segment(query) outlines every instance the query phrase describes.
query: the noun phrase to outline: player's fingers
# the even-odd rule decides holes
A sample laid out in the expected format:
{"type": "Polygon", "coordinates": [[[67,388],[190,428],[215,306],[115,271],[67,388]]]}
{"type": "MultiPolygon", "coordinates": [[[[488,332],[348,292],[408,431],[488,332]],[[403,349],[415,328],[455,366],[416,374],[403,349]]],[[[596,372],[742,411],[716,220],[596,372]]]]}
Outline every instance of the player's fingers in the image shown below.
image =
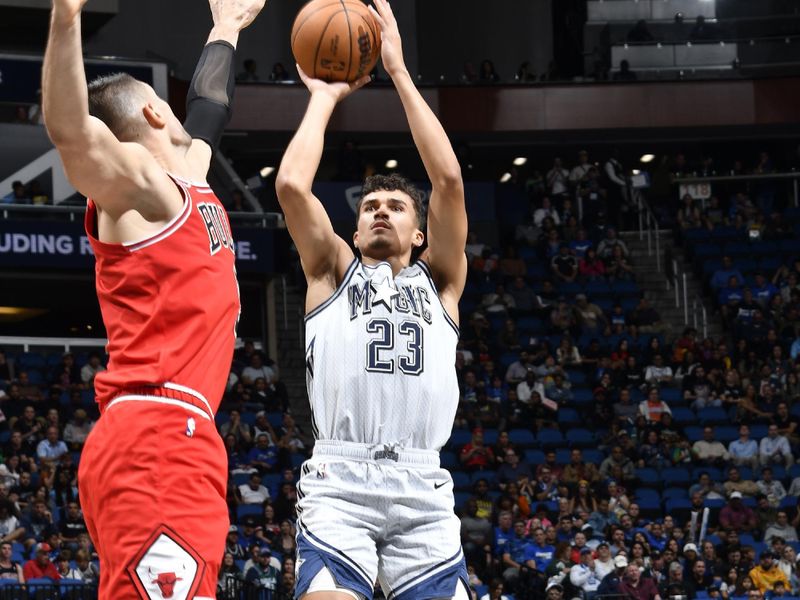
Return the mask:
{"type": "Polygon", "coordinates": [[[367,75],[356,81],[351,84],[351,91],[354,91],[362,87],[371,81],[371,76],[367,75]]]}
{"type": "Polygon", "coordinates": [[[371,12],[374,18],[378,23],[382,30],[386,28],[386,22],[378,11],[373,5],[369,5],[368,8],[371,12]]]}

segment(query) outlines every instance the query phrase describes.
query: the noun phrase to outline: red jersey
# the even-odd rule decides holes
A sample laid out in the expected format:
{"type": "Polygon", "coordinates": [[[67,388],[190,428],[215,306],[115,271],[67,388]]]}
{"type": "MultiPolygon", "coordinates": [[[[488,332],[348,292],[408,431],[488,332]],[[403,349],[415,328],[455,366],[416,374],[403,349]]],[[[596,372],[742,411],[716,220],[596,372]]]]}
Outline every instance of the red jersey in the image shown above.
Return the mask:
{"type": "Polygon", "coordinates": [[[183,195],[184,209],[159,231],[145,239],[120,244],[102,242],[97,237],[97,210],[92,201],[88,200],[85,227],[96,258],[96,290],[108,338],[109,368],[95,377],[96,396],[102,411],[111,399],[127,390],[155,385],[191,394],[215,414],[228,380],[236,336],[235,330],[240,308],[233,239],[226,211],[208,185],[197,185],[171,176],[183,195]]]}

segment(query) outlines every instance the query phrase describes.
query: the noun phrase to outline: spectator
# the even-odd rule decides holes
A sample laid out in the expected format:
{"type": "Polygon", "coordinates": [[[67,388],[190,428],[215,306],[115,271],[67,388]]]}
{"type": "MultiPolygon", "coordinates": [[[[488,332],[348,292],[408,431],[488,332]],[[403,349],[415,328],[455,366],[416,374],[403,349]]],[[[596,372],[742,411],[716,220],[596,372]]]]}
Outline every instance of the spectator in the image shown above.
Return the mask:
{"type": "Polygon", "coordinates": [[[597,572],[592,549],[585,547],[580,550],[580,562],[572,567],[569,574],[570,583],[582,593],[582,597],[587,600],[591,600],[596,596],[601,580],[597,572]]]}
{"type": "Polygon", "coordinates": [[[31,204],[31,200],[26,191],[24,183],[21,181],[14,181],[12,184],[12,192],[8,194],[0,200],[0,204],[31,204]]]}
{"type": "Polygon", "coordinates": [[[541,201],[541,207],[534,211],[533,217],[533,221],[536,227],[541,227],[545,218],[549,218],[553,220],[554,225],[558,226],[561,225],[560,217],[557,210],[553,207],[550,199],[548,196],[544,196],[541,201]]]}
{"type": "Polygon", "coordinates": [[[522,476],[530,479],[532,475],[530,467],[526,462],[520,460],[516,452],[513,448],[507,448],[505,452],[505,457],[504,461],[500,466],[497,472],[497,480],[500,485],[500,489],[504,490],[507,484],[511,482],[517,482],[522,476]]]}
{"type": "Polygon", "coordinates": [[[567,194],[570,176],[569,171],[563,167],[561,158],[554,158],[553,167],[547,172],[546,179],[548,193],[555,197],[567,194]]]}
{"type": "Polygon", "coordinates": [[[259,77],[257,73],[257,64],[255,60],[250,58],[244,60],[243,64],[244,70],[236,76],[236,83],[255,83],[259,81],[259,77]]]}
{"type": "Polygon", "coordinates": [[[61,456],[69,452],[65,442],[58,439],[59,432],[57,427],[48,427],[46,431],[46,439],[41,441],[37,446],[37,455],[41,464],[48,464],[52,465],[61,458],[61,456]]]}
{"type": "Polygon", "coordinates": [[[619,70],[613,75],[612,79],[615,81],[619,81],[623,82],[630,81],[637,81],[638,77],[636,73],[631,70],[629,61],[624,59],[620,61],[619,70]]]}
{"type": "MultiPolygon", "coordinates": [[[[647,399],[640,402],[639,407],[639,412],[645,419],[649,423],[660,423],[664,414],[672,414],[671,410],[667,404],[659,398],[659,393],[657,388],[651,388],[648,392],[647,399]]],[[[659,368],[660,356],[657,356],[655,368],[659,368]]],[[[657,379],[659,375],[654,375],[653,378],[657,379]]],[[[663,376],[659,376],[661,377],[663,381],[663,376]]]]}
{"type": "Polygon", "coordinates": [[[261,433],[257,438],[256,444],[249,452],[247,456],[248,462],[251,468],[255,469],[260,473],[271,472],[275,470],[277,466],[277,447],[269,441],[269,435],[261,433]]]}
{"type": "Polygon", "coordinates": [[[635,564],[629,564],[625,571],[625,575],[619,585],[619,593],[630,599],[637,600],[662,600],[652,579],[643,577],[639,569],[639,566],[635,564]]]}
{"type": "Polygon", "coordinates": [[[786,495],[786,491],[782,483],[778,480],[774,479],[772,468],[768,467],[764,467],[761,473],[762,479],[756,482],[760,493],[764,494],[772,507],[777,508],[786,495]]]}
{"type": "Polygon", "coordinates": [[[787,587],[789,583],[784,573],[773,560],[773,554],[769,549],[761,552],[758,565],[754,567],[749,571],[749,575],[758,590],[763,594],[773,589],[775,583],[780,581],[787,587]]]}
{"type": "Polygon", "coordinates": [[[728,471],[728,479],[724,484],[724,488],[729,495],[733,492],[737,491],[748,496],[755,496],[758,492],[758,486],[751,480],[745,480],[741,479],[741,475],[739,469],[733,465],[728,471]]]}
{"type": "Polygon", "coordinates": [[[732,441],[729,445],[728,450],[732,464],[736,466],[747,466],[754,470],[758,468],[759,460],[759,449],[758,445],[755,441],[750,439],[750,431],[748,425],[742,424],[739,429],[739,439],[732,441]]]}
{"type": "Polygon", "coordinates": [[[564,469],[561,477],[561,481],[573,489],[577,488],[580,481],[587,481],[591,486],[599,482],[600,478],[597,468],[593,463],[586,463],[583,459],[582,451],[578,448],[573,448],[570,453],[570,462],[564,469]]]}
{"type": "Polygon", "coordinates": [[[239,486],[239,494],[243,504],[262,504],[270,500],[270,494],[268,489],[262,485],[262,480],[261,475],[257,472],[250,474],[249,482],[239,486]]]}
{"type": "Polygon", "coordinates": [[[504,582],[500,579],[493,579],[490,583],[487,593],[481,596],[479,600],[509,600],[509,597],[503,593],[504,589],[504,582]]]}
{"type": "Polygon", "coordinates": [[[597,592],[601,596],[610,596],[619,595],[621,591],[620,588],[628,566],[628,562],[625,554],[615,556],[613,560],[614,569],[609,572],[602,580],[597,592]]]}
{"type": "Polygon", "coordinates": [[[771,424],[768,429],[768,435],[761,440],[759,448],[759,459],[762,466],[774,464],[783,464],[788,470],[794,463],[794,458],[787,438],[779,434],[777,425],[771,424]]]}
{"type": "Polygon", "coordinates": [[[79,450],[85,442],[95,423],[89,420],[87,413],[84,409],[80,408],[74,411],[72,420],[67,423],[64,430],[64,441],[74,450],[79,450]]]}
{"type": "Polygon", "coordinates": [[[722,259],[722,264],[721,268],[716,270],[711,277],[710,284],[713,290],[717,291],[728,285],[731,277],[735,276],[738,282],[744,281],[745,279],[740,270],[734,267],[731,257],[726,255],[722,259]]]}
{"type": "Polygon", "coordinates": [[[708,472],[701,472],[698,478],[698,482],[689,488],[689,496],[691,497],[698,493],[703,500],[710,499],[721,499],[725,497],[725,489],[721,483],[712,481],[712,480],[708,472]]]}
{"type": "Polygon", "coordinates": [[[278,587],[278,581],[280,577],[280,571],[274,566],[269,563],[272,557],[272,552],[269,547],[265,546],[258,549],[258,558],[253,565],[246,573],[245,580],[250,582],[257,588],[263,590],[277,591],[278,587]]]}
{"type": "Polygon", "coordinates": [[[288,81],[291,79],[288,73],[285,68],[281,62],[276,62],[273,66],[271,73],[270,72],[269,80],[273,82],[281,82],[288,81]]]}
{"type": "Polygon", "coordinates": [[[600,258],[604,260],[608,260],[612,258],[614,247],[620,247],[623,257],[628,258],[630,253],[624,241],[617,237],[617,233],[615,229],[609,226],[606,231],[606,237],[601,240],[597,249],[597,253],[600,258]]]}
{"type": "Polygon", "coordinates": [[[649,31],[646,20],[642,19],[637,21],[633,28],[627,33],[627,41],[632,42],[650,42],[656,40],[649,31]]]}
{"type": "Polygon", "coordinates": [[[241,378],[245,385],[251,385],[259,378],[263,378],[268,385],[276,379],[276,372],[272,365],[265,364],[264,360],[261,354],[256,352],[252,355],[250,365],[243,369],[241,378]]]}
{"type": "Polygon", "coordinates": [[[106,367],[101,362],[100,354],[94,352],[90,354],[88,361],[81,369],[80,373],[81,381],[89,387],[93,386],[94,379],[97,374],[106,370],[106,367]]]}
{"type": "Polygon", "coordinates": [[[703,439],[694,443],[692,447],[692,454],[695,460],[704,465],[720,467],[730,459],[730,454],[723,444],[714,438],[714,429],[709,426],[705,426],[703,430],[703,439]]]}
{"type": "Polygon", "coordinates": [[[478,510],[476,498],[470,498],[466,503],[463,514],[461,518],[461,537],[465,558],[468,563],[480,562],[484,557],[487,550],[489,550],[493,535],[492,526],[489,520],[478,515],[478,510]]]}
{"type": "Polygon", "coordinates": [[[719,523],[723,528],[730,529],[747,533],[755,531],[757,526],[757,521],[756,516],[752,509],[746,506],[742,502],[742,493],[738,491],[734,491],[730,495],[728,504],[721,509],[719,517],[719,523]]]}
{"type": "Polygon", "coordinates": [[[579,163],[570,171],[569,180],[573,187],[577,187],[578,183],[585,179],[587,176],[589,171],[593,166],[590,162],[588,152],[585,150],[580,150],[578,156],[579,163]]]}
{"type": "Polygon", "coordinates": [[[54,581],[59,581],[61,577],[53,563],[51,562],[49,554],[52,550],[51,546],[46,543],[40,543],[37,547],[35,553],[35,557],[25,563],[23,570],[23,575],[25,580],[48,578],[54,581]]]}
{"type": "Polygon", "coordinates": [[[551,258],[551,270],[556,278],[564,282],[573,282],[577,278],[578,272],[578,263],[575,257],[569,252],[569,246],[565,243],[561,243],[558,249],[558,253],[551,258]]]}
{"type": "MultiPolygon", "coordinates": [[[[668,384],[672,382],[674,377],[672,369],[669,365],[665,365],[661,354],[655,354],[653,357],[653,363],[647,366],[645,372],[645,382],[652,386],[656,386],[663,384],[668,384]]],[[[657,392],[657,387],[655,389],[657,392]]],[[[652,393],[652,388],[650,393],[652,393]]]]}
{"type": "Polygon", "coordinates": [[[10,583],[25,584],[22,566],[17,562],[12,560],[13,551],[11,542],[3,541],[0,545],[0,579],[4,583],[10,583]]]}
{"type": "Polygon", "coordinates": [[[514,530],[512,535],[504,547],[502,558],[503,578],[505,582],[511,586],[515,586],[520,577],[521,569],[525,562],[526,551],[529,544],[529,539],[526,534],[525,525],[525,520],[517,519],[514,523],[514,530]]]}
{"type": "Polygon", "coordinates": [[[600,335],[608,323],[602,311],[596,304],[588,302],[587,296],[581,293],[576,295],[575,311],[578,317],[578,322],[584,334],[593,335],[600,335]]]}
{"type": "Polygon", "coordinates": [[[87,528],[81,513],[79,505],[77,501],[70,501],[66,508],[66,513],[61,520],[59,525],[62,541],[67,545],[74,548],[77,547],[80,535],[88,533],[87,528]]]}
{"type": "Polygon", "coordinates": [[[489,469],[494,462],[494,456],[491,448],[484,445],[483,440],[483,430],[480,428],[475,428],[472,433],[472,439],[460,450],[460,461],[468,471],[480,471],[489,469]]]}
{"type": "Polygon", "coordinates": [[[614,470],[618,468],[622,473],[625,480],[632,480],[635,476],[635,467],[633,461],[623,454],[623,449],[619,446],[614,446],[611,450],[611,455],[604,459],[599,470],[600,478],[604,480],[609,478],[614,470]]]}
{"type": "Polygon", "coordinates": [[[486,59],[481,62],[479,76],[480,83],[489,84],[499,83],[500,79],[499,75],[496,73],[494,65],[492,61],[488,59],[486,59]]]}
{"type": "Polygon", "coordinates": [[[781,538],[786,542],[798,542],[798,534],[796,528],[789,523],[787,511],[780,509],[777,513],[776,521],[768,526],[764,534],[764,542],[769,545],[776,536],[781,538]]]}

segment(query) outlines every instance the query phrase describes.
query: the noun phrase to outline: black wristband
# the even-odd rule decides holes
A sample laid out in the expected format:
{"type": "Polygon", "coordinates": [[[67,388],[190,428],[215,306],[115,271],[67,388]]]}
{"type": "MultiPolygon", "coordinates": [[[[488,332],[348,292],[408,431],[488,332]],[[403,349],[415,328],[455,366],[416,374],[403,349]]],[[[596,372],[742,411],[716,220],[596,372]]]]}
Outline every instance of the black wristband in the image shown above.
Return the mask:
{"type": "Polygon", "coordinates": [[[223,132],[231,116],[231,103],[235,88],[235,83],[233,67],[235,51],[230,43],[220,40],[207,44],[204,48],[193,77],[187,96],[187,117],[184,127],[193,138],[202,139],[214,149],[218,146],[223,132]]]}

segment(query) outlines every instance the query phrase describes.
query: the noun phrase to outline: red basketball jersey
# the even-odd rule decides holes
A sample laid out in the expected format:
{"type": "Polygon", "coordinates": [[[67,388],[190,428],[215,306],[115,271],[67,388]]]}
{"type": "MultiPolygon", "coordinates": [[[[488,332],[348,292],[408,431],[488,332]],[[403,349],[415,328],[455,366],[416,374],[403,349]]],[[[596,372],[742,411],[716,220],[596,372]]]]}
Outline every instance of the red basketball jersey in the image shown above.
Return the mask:
{"type": "Polygon", "coordinates": [[[96,285],[98,298],[108,337],[109,368],[95,377],[96,396],[102,410],[112,398],[127,389],[157,385],[185,392],[197,397],[213,414],[217,410],[228,379],[236,335],[235,328],[240,309],[233,240],[226,211],[211,189],[172,177],[185,199],[181,212],[157,233],[145,239],[121,244],[104,243],[97,238],[97,210],[89,199],[85,220],[85,227],[96,257],[96,285]]]}

